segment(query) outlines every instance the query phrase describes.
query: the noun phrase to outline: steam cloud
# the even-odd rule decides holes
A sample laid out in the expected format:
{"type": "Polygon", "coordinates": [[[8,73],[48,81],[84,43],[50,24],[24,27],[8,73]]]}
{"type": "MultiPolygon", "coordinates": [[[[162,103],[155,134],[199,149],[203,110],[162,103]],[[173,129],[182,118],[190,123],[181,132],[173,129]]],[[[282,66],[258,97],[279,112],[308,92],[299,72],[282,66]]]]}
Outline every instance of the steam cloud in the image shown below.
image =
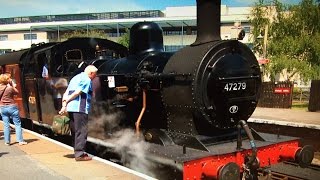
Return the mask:
{"type": "Polygon", "coordinates": [[[121,157],[121,162],[126,166],[132,169],[148,175],[156,178],[154,171],[152,170],[156,168],[152,164],[147,158],[146,155],[149,144],[145,142],[143,137],[136,134],[133,129],[125,128],[121,128],[120,125],[121,119],[124,119],[124,114],[117,110],[106,104],[101,104],[97,105],[97,103],[93,109],[91,116],[88,124],[89,136],[99,139],[104,140],[115,145],[114,151],[121,157]]]}

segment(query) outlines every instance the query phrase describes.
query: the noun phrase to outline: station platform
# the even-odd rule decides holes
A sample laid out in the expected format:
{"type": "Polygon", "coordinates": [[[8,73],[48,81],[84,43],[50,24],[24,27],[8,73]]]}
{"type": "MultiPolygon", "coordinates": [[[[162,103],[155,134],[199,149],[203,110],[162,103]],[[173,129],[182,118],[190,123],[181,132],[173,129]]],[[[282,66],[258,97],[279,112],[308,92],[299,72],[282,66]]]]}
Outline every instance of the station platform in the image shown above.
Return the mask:
{"type": "Polygon", "coordinates": [[[129,180],[152,179],[153,178],[114,163],[94,156],[92,161],[85,161],[77,162],[73,157],[73,148],[71,147],[31,131],[24,129],[23,135],[25,140],[29,144],[20,146],[19,144],[15,142],[15,133],[11,132],[11,146],[4,145],[3,132],[3,123],[1,120],[0,123],[0,179],[17,180],[26,180],[30,179],[35,180],[60,180],[75,179],[79,180],[84,179],[92,179],[129,180]]]}
{"type": "Polygon", "coordinates": [[[316,112],[309,112],[304,110],[294,109],[269,108],[265,108],[257,107],[253,114],[252,115],[249,119],[248,122],[257,123],[272,124],[284,126],[301,127],[320,130],[320,111],[316,112]]]}

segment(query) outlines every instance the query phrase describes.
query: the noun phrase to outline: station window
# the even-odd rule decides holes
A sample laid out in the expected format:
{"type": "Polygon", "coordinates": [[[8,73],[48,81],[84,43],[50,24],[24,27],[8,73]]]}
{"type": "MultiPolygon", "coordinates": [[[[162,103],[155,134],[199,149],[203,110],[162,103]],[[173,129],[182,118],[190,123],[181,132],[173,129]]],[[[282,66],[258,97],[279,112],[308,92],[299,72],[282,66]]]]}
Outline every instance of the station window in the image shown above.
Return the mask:
{"type": "Polygon", "coordinates": [[[32,40],[30,39],[36,40],[37,38],[37,34],[24,34],[24,40],[32,40]]]}
{"type": "Polygon", "coordinates": [[[164,47],[166,52],[172,52],[177,51],[186,46],[183,45],[167,45],[164,47]]]}
{"type": "Polygon", "coordinates": [[[0,49],[0,55],[10,52],[11,52],[11,49],[0,49]]]}
{"type": "MultiPolygon", "coordinates": [[[[167,31],[163,31],[163,35],[167,36],[176,35],[181,35],[182,33],[182,31],[180,30],[175,30],[177,31],[171,30],[165,30],[167,31]]],[[[187,33],[186,29],[185,31],[184,29],[183,34],[186,35],[187,33]]]]}
{"type": "Polygon", "coordinates": [[[0,35],[0,41],[7,41],[8,39],[8,35],[0,35]]]}

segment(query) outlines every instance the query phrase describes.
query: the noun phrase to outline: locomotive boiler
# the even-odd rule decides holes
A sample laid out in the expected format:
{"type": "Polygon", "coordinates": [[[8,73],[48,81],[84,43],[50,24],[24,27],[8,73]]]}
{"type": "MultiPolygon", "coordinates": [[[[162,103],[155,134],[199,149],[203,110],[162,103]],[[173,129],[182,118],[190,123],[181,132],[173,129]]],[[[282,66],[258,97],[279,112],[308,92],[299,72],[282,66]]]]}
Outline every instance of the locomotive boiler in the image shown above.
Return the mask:
{"type": "Polygon", "coordinates": [[[153,155],[180,165],[182,179],[237,179],[241,176],[247,179],[257,179],[259,170],[285,160],[297,161],[304,167],[309,165],[313,158],[313,150],[311,146],[299,147],[299,139],[292,137],[277,138],[276,135],[259,133],[249,128],[246,120],[253,114],[258,102],[261,83],[261,72],[255,56],[247,46],[237,40],[221,40],[220,35],[220,1],[204,0],[197,0],[197,37],[195,42],[175,53],[171,52],[164,52],[162,30],[155,22],[141,22],[132,26],[130,33],[129,55],[125,58],[109,60],[103,63],[98,69],[100,95],[98,99],[109,102],[112,106],[127,114],[121,123],[125,126],[135,127],[136,132],[143,135],[146,140],[153,144],[148,150],[153,155]]]}

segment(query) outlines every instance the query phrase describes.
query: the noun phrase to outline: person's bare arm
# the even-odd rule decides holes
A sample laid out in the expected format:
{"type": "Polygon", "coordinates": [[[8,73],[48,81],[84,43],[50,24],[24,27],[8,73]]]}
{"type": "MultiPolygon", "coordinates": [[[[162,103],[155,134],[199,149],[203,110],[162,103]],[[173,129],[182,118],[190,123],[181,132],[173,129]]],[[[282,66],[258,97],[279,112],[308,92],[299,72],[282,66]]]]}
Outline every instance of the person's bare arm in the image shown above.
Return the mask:
{"type": "Polygon", "coordinates": [[[20,93],[19,92],[18,89],[16,87],[17,85],[11,80],[10,82],[9,80],[9,84],[13,89],[16,94],[20,93]]]}
{"type": "Polygon", "coordinates": [[[72,94],[68,96],[66,91],[65,93],[64,93],[62,101],[62,107],[60,111],[59,112],[60,116],[61,115],[66,112],[66,107],[68,103],[80,95],[83,92],[80,90],[78,90],[72,93],[72,94]]]}
{"type": "Polygon", "coordinates": [[[70,95],[69,96],[65,96],[64,94],[63,103],[62,105],[64,106],[65,104],[65,106],[71,101],[80,95],[82,92],[81,90],[78,90],[74,92],[70,95]]]}

